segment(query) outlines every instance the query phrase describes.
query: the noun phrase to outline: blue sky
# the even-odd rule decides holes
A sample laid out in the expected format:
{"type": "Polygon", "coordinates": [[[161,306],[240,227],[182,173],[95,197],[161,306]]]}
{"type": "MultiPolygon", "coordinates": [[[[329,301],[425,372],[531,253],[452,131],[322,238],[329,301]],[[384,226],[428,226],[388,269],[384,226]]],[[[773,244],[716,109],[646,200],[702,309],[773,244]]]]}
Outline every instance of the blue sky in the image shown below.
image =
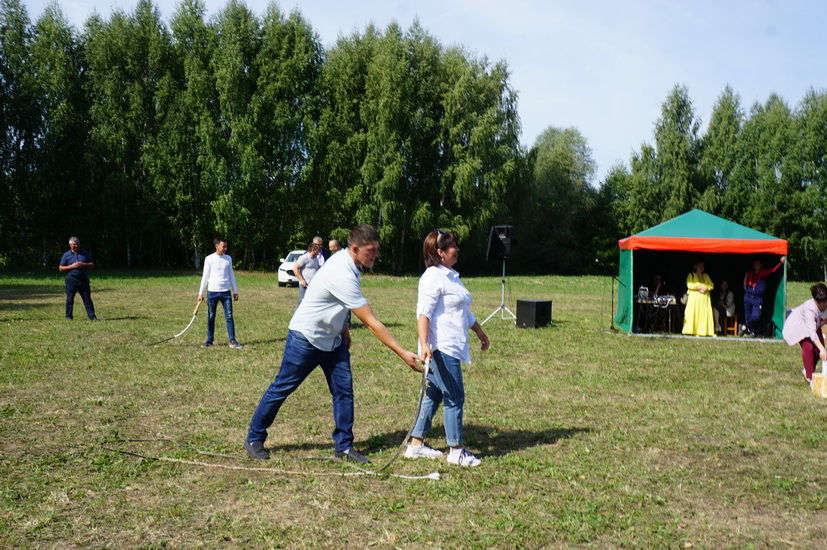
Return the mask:
{"type": "MultiPolygon", "coordinates": [[[[332,46],[338,37],[364,28],[370,21],[383,28],[392,20],[407,28],[417,17],[424,28],[446,46],[461,45],[473,55],[507,61],[511,74],[511,84],[518,91],[523,143],[529,147],[547,126],[576,127],[588,141],[597,165],[596,184],[617,161],[628,162],[630,154],[652,138],[652,130],[665,98],[676,82],[687,86],[697,114],[705,125],[717,97],[728,84],[740,95],[745,110],[776,92],[794,108],[810,88],[827,91],[827,38],[827,1],[779,0],[624,1],[488,0],[282,0],[276,4],[284,11],[299,10],[318,33],[323,45],[332,46]]],[[[107,17],[113,9],[133,10],[134,0],[62,0],[58,3],[72,24],[80,28],[92,12],[107,17]]],[[[155,0],[166,22],[170,20],[178,0],[155,0]]],[[[37,18],[46,4],[46,0],[23,0],[33,20],[37,18]]],[[[264,0],[246,0],[249,9],[262,16],[268,3],[264,0]]],[[[210,16],[225,6],[226,0],[205,0],[210,16]]]]}

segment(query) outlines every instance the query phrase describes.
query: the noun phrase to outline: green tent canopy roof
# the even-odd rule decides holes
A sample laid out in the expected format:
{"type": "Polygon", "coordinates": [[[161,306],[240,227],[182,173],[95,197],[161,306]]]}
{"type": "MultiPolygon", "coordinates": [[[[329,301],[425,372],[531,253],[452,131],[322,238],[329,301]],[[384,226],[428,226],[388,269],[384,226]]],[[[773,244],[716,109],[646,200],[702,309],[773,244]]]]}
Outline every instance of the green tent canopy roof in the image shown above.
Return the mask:
{"type": "Polygon", "coordinates": [[[786,241],[694,208],[693,210],[619,241],[619,248],[631,250],[645,249],[654,250],[680,250],[698,252],[736,253],[773,253],[786,255],[788,246],[786,241]]]}

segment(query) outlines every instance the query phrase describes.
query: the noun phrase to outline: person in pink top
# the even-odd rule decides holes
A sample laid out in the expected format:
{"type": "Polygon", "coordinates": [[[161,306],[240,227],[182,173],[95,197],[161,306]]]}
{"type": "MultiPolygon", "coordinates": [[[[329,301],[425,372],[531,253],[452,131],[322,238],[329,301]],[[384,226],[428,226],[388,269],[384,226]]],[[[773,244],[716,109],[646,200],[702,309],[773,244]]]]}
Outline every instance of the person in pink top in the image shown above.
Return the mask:
{"type": "Polygon", "coordinates": [[[810,382],[818,359],[827,360],[827,349],[825,349],[821,326],[827,322],[823,314],[827,309],[827,286],[821,282],[810,287],[812,298],[806,301],[791,311],[784,324],[782,333],[785,340],[790,346],[797,344],[801,346],[803,365],[802,373],[808,382],[810,382]]]}

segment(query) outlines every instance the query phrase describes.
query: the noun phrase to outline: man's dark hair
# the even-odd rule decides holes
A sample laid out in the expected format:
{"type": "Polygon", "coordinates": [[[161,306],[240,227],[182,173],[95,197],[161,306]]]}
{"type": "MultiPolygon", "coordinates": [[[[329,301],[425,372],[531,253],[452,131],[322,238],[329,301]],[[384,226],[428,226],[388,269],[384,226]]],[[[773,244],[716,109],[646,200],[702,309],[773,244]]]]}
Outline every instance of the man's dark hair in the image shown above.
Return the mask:
{"type": "Polygon", "coordinates": [[[827,287],[824,283],[819,283],[812,286],[810,290],[813,298],[818,302],[823,302],[827,301],[827,287]]]}
{"type": "Polygon", "coordinates": [[[352,246],[364,246],[373,242],[379,242],[380,238],[378,233],[375,228],[367,224],[361,224],[354,227],[348,236],[347,242],[349,247],[352,246]]]}
{"type": "Polygon", "coordinates": [[[226,243],[227,242],[225,238],[221,237],[216,237],[213,242],[214,242],[214,245],[217,245],[222,242],[226,243]]]}

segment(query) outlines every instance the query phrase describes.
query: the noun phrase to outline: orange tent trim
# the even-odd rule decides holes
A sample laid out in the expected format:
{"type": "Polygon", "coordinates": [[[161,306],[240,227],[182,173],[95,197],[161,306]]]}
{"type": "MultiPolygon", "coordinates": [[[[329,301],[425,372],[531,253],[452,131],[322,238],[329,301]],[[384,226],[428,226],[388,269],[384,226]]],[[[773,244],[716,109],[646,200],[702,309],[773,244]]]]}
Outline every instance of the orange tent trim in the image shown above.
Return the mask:
{"type": "Polygon", "coordinates": [[[713,239],[682,237],[631,236],[618,241],[620,249],[637,250],[653,250],[670,251],[681,250],[693,252],[751,254],[761,253],[772,253],[786,256],[788,252],[788,244],[786,240],[780,239],[713,239]]]}

